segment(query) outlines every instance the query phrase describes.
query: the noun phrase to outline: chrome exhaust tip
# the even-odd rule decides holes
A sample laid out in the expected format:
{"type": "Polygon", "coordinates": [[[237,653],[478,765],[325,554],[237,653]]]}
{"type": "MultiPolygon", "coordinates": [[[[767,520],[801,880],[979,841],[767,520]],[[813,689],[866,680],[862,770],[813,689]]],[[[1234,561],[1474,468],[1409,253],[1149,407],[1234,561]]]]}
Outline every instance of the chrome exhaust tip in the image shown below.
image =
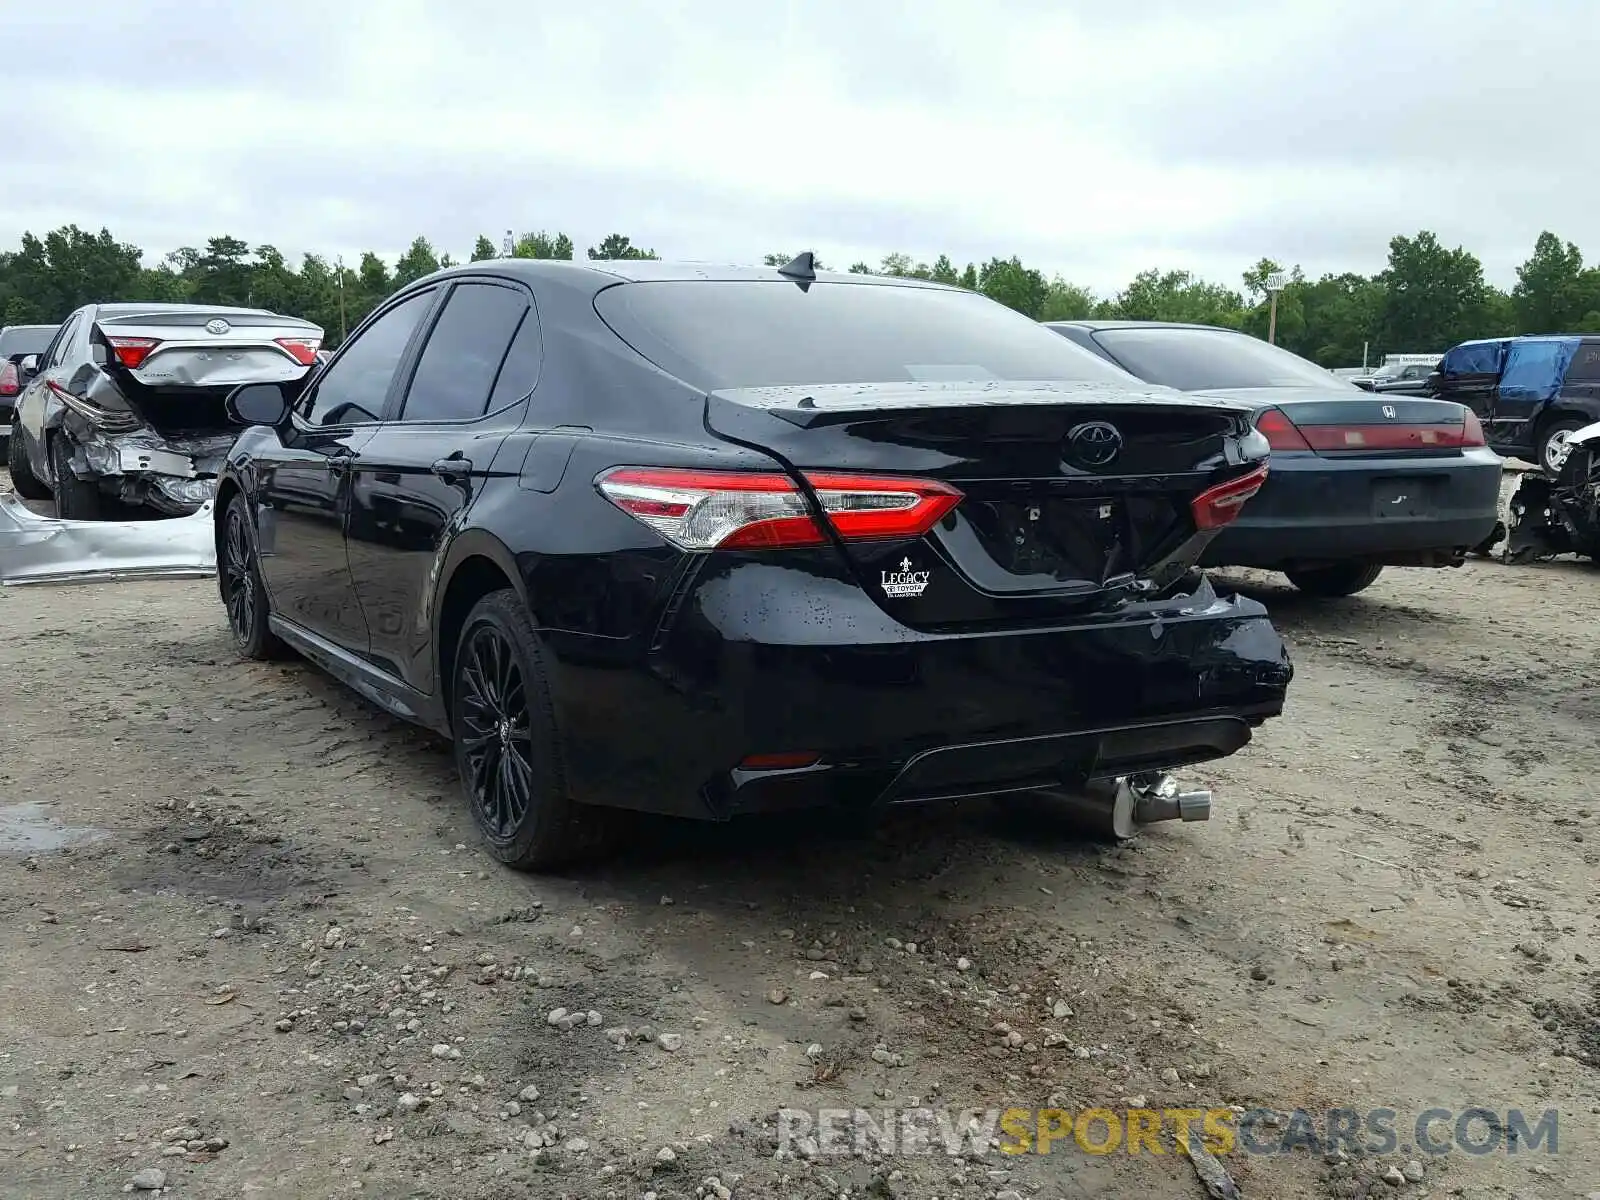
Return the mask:
{"type": "Polygon", "coordinates": [[[1053,799],[1099,834],[1120,841],[1131,839],[1144,827],[1166,821],[1198,822],[1210,820],[1213,796],[1209,789],[1180,790],[1175,779],[1165,772],[1144,772],[1136,775],[1102,779],[1083,784],[1044,789],[1053,799]]]}
{"type": "Polygon", "coordinates": [[[1169,791],[1163,789],[1139,796],[1135,803],[1133,815],[1135,822],[1141,825],[1173,820],[1193,822],[1210,820],[1212,805],[1212,792],[1204,789],[1180,792],[1174,788],[1169,791]]]}

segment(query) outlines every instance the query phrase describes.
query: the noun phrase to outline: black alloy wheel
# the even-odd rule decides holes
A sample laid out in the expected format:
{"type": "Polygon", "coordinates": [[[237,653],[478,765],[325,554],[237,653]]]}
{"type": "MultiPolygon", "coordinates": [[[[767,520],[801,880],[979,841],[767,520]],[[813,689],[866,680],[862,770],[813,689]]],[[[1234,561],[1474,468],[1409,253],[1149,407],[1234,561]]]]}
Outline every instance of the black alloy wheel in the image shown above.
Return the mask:
{"type": "Polygon", "coordinates": [[[269,628],[267,599],[260,575],[247,505],[242,495],[234,495],[226,510],[218,550],[218,583],[235,643],[246,657],[259,660],[281,658],[287,653],[286,647],[269,628]]]}
{"type": "Polygon", "coordinates": [[[541,869],[563,865],[606,847],[614,826],[610,811],[573,802],[567,794],[557,724],[544,665],[544,651],[525,607],[513,591],[503,590],[484,596],[470,612],[460,634],[450,680],[452,730],[459,775],[475,822],[495,857],[516,869],[541,869]]]}
{"type": "Polygon", "coordinates": [[[495,624],[483,623],[474,628],[461,647],[460,742],[467,770],[466,781],[478,820],[486,835],[498,845],[510,842],[526,819],[532,801],[534,748],[524,679],[508,637],[495,624]]]}

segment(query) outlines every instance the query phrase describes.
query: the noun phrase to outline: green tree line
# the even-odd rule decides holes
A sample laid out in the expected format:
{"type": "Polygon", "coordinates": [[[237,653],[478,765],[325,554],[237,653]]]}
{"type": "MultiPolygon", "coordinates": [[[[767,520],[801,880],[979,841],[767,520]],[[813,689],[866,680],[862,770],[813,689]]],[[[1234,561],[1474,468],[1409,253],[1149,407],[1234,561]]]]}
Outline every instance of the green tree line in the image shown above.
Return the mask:
{"type": "MultiPolygon", "coordinates": [[[[1391,239],[1386,269],[1371,276],[1343,272],[1309,280],[1297,265],[1286,270],[1289,281],[1278,298],[1277,342],[1326,366],[1354,365],[1385,353],[1440,351],[1469,338],[1555,332],[1600,332],[1600,263],[1588,266],[1576,244],[1542,232],[1509,292],[1487,283],[1479,258],[1461,247],[1445,247],[1431,231],[1391,239]]],[[[254,306],[302,316],[321,324],[333,346],[392,290],[454,262],[424,237],[417,237],[392,265],[370,250],[351,263],[308,253],[296,267],[276,248],[226,236],[209,238],[202,247],[182,247],[151,267],[138,246],[118,241],[106,228],[94,233],[69,225],[40,236],[25,232],[18,250],[0,253],[0,324],[56,322],[81,304],[118,298],[254,306]]],[[[930,262],[892,252],[875,265],[857,261],[850,272],[928,279],[977,291],[1037,320],[1090,318],[1188,321],[1229,327],[1266,337],[1270,318],[1266,278],[1286,267],[1266,258],[1243,273],[1238,287],[1205,279],[1185,270],[1145,270],[1110,297],[1023,264],[1017,256],[958,266],[945,254],[930,262]]],[[[508,238],[516,257],[572,260],[577,247],[566,233],[539,231],[508,238]]],[[[590,259],[651,259],[658,255],[615,232],[585,252],[590,259]]],[[[498,257],[502,248],[480,235],[468,256],[474,261],[498,257]]],[[[794,256],[772,252],[764,262],[780,266],[794,256]]]]}

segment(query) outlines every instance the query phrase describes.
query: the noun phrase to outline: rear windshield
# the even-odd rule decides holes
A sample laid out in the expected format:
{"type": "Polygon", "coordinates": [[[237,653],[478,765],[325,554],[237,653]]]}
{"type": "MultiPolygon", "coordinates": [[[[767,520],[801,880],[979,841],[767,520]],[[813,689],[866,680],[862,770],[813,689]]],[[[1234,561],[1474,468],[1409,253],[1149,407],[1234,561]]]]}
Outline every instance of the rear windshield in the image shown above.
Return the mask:
{"type": "Polygon", "coordinates": [[[0,331],[0,359],[19,354],[37,354],[44,350],[59,326],[13,326],[0,331]]]}
{"type": "Polygon", "coordinates": [[[1234,389],[1313,387],[1360,390],[1347,381],[1297,355],[1250,336],[1222,330],[1174,328],[1131,328],[1099,331],[1095,336],[1117,360],[1142,379],[1187,391],[1234,389]]]}
{"type": "Polygon", "coordinates": [[[609,287],[596,297],[597,312],[617,334],[660,368],[704,390],[742,387],[945,381],[1064,381],[1133,384],[1129,375],[1036,322],[972,292],[913,287],[819,281],[805,290],[790,282],[696,280],[631,283],[609,287]]]}

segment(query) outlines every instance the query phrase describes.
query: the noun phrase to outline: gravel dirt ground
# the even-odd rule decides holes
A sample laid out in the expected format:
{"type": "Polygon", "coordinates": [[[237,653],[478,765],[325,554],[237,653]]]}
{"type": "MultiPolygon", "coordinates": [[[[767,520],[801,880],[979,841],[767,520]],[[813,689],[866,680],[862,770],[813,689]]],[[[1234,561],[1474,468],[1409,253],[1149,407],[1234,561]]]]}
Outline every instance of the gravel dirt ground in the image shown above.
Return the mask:
{"type": "Polygon", "coordinates": [[[1087,1154],[1068,1137],[1046,1154],[1007,1155],[976,1137],[965,1154],[775,1153],[779,1108],[1207,1108],[1272,1109],[1258,1146],[1336,1108],[1395,1110],[1393,1147],[1220,1156],[1244,1197],[1588,1197],[1600,1190],[1600,941],[1597,934],[1600,571],[1569,562],[1514,568],[1478,561],[1456,571],[1390,571],[1358,598],[1312,604],[1269,577],[1222,576],[1267,600],[1297,662],[1289,709],[1237,757],[1194,773],[1219,799],[1210,824],[1161,827],[1125,848],[1097,848],[1042,810],[992,803],[904,811],[869,830],[812,818],[706,827],[640,820],[632,850],[602,867],[557,878],[514,875],[480,852],[444,745],[383,715],[306,665],[239,662],[209,580],[0,590],[0,1196],[93,1198],[164,1186],[172,1197],[912,1197],[1203,1197],[1189,1159],[1170,1152],[1087,1154]],[[1469,1133],[1496,1152],[1429,1154],[1412,1146],[1416,1114],[1478,1107],[1500,1116],[1469,1133]],[[1513,1111],[1558,1110],[1558,1142],[1506,1153],[1513,1111]]]}

